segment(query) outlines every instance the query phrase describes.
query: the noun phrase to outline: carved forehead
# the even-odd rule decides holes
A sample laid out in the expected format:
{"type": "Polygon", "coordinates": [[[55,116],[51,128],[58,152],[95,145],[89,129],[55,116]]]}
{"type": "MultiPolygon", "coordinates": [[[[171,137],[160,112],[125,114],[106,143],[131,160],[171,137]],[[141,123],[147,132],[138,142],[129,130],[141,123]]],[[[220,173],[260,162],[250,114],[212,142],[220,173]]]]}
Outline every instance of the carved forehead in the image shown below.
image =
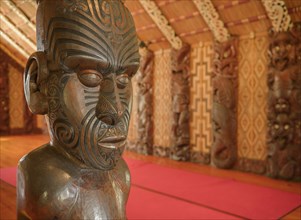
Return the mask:
{"type": "Polygon", "coordinates": [[[48,59],[54,63],[58,63],[67,57],[74,56],[84,56],[102,60],[113,64],[120,65],[120,63],[130,63],[134,58],[135,62],[139,59],[138,50],[137,38],[133,20],[129,12],[120,0],[44,0],[39,4],[37,16],[37,33],[38,49],[47,51],[48,59]]]}

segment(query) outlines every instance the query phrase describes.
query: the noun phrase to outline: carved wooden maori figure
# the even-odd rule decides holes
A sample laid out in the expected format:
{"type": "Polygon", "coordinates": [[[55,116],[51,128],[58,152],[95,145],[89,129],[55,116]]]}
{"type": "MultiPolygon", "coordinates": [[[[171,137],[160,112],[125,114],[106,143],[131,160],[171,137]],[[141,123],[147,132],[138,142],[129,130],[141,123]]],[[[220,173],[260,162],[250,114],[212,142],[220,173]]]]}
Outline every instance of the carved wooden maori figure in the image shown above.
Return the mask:
{"type": "Polygon", "coordinates": [[[154,58],[154,54],[146,48],[144,48],[142,54],[141,58],[140,71],[136,74],[138,85],[138,131],[137,152],[142,154],[153,155],[153,120],[152,116],[153,112],[153,78],[154,58]]]}
{"type": "Polygon", "coordinates": [[[238,42],[237,39],[232,39],[223,43],[215,43],[214,50],[214,64],[212,80],[213,92],[212,120],[213,126],[213,143],[211,153],[212,160],[215,165],[220,168],[231,168],[235,164],[237,157],[237,142],[236,138],[237,132],[237,75],[238,68],[237,55],[238,42]]]}
{"type": "Polygon", "coordinates": [[[184,161],[189,160],[190,154],[189,139],[190,141],[189,128],[189,80],[190,58],[190,45],[185,45],[179,50],[172,50],[172,100],[173,110],[172,133],[172,142],[171,153],[170,158],[177,160],[182,160],[184,161]]]}
{"type": "Polygon", "coordinates": [[[301,23],[297,23],[292,31],[278,33],[271,31],[270,36],[269,56],[270,62],[268,73],[268,110],[267,114],[268,120],[268,130],[267,137],[268,155],[267,159],[268,165],[268,173],[271,177],[288,179],[301,178],[301,70],[300,66],[301,56],[301,23]]]}
{"type": "Polygon", "coordinates": [[[129,12],[120,0],[40,0],[38,5],[37,18],[37,37],[38,51],[29,58],[25,72],[25,93],[30,110],[37,114],[45,114],[48,120],[50,142],[31,152],[20,160],[18,171],[17,211],[19,219],[126,219],[125,207],[130,189],[130,176],[128,168],[121,156],[125,146],[131,109],[132,89],[131,78],[137,71],[139,64],[138,42],[133,20],[129,12]]]}

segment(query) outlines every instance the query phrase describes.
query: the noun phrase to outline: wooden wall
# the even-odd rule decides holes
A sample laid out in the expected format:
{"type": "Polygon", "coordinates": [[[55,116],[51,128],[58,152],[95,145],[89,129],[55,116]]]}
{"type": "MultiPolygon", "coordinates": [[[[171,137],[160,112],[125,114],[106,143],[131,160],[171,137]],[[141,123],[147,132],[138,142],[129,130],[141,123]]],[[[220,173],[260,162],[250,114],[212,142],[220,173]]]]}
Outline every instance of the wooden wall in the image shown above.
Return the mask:
{"type": "MultiPolygon", "coordinates": [[[[237,132],[237,159],[234,169],[245,171],[249,171],[262,174],[266,174],[266,167],[267,147],[266,143],[267,123],[266,109],[267,103],[267,94],[268,90],[267,85],[268,58],[267,53],[269,42],[268,33],[264,32],[253,36],[240,36],[238,45],[238,87],[237,132]]],[[[213,42],[192,45],[190,60],[190,141],[191,154],[190,161],[205,164],[212,164],[211,155],[212,137],[213,139],[211,115],[213,94],[212,87],[213,42]]],[[[170,50],[155,52],[154,85],[154,94],[153,98],[154,104],[154,155],[168,157],[171,144],[172,131],[171,124],[172,118],[171,89],[170,50]],[[158,147],[160,148],[159,154],[158,147]]],[[[133,128],[128,135],[132,136],[133,128]]],[[[133,120],[132,124],[138,123],[133,120]]]]}
{"type": "Polygon", "coordinates": [[[5,51],[0,50],[0,55],[1,59],[0,68],[1,73],[0,74],[1,91],[0,98],[1,102],[0,115],[1,115],[0,120],[1,127],[0,131],[0,135],[18,134],[37,133],[45,132],[47,130],[46,127],[45,121],[43,116],[36,116],[31,113],[28,108],[25,99],[23,88],[23,72],[24,68],[17,63],[4,52],[5,51]]]}

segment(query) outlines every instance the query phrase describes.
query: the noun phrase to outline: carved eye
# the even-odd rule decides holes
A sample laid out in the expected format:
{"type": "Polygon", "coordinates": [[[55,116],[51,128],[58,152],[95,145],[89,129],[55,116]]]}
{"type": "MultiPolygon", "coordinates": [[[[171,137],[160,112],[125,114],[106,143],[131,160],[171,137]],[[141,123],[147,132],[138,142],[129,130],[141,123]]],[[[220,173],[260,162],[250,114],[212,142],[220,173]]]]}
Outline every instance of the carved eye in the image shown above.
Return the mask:
{"type": "Polygon", "coordinates": [[[226,51],[224,54],[224,58],[227,58],[229,55],[229,51],[226,51]]]}
{"type": "Polygon", "coordinates": [[[117,88],[118,87],[120,89],[124,89],[128,84],[130,80],[128,75],[127,74],[123,74],[116,77],[117,88]]]}
{"type": "Polygon", "coordinates": [[[291,43],[287,44],[286,48],[287,50],[291,49],[292,45],[290,44],[291,43]]]}
{"type": "Polygon", "coordinates": [[[285,124],[284,129],[287,130],[291,127],[290,126],[289,124],[285,124]]]}
{"type": "Polygon", "coordinates": [[[277,52],[280,51],[280,47],[278,46],[276,46],[275,49],[277,52]]]}
{"type": "Polygon", "coordinates": [[[95,87],[99,85],[100,85],[101,81],[103,80],[103,76],[98,72],[94,70],[83,70],[78,73],[78,77],[81,83],[86,86],[91,87],[95,87]]]}
{"type": "Polygon", "coordinates": [[[277,124],[274,124],[274,128],[277,130],[281,127],[277,124]]]}

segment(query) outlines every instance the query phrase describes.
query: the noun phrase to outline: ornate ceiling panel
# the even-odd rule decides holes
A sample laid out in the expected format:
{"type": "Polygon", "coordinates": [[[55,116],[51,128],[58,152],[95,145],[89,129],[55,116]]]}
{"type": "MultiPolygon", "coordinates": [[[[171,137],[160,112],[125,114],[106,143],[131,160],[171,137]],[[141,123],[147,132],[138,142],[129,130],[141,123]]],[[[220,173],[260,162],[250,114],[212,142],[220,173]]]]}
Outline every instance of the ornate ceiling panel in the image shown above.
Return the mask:
{"type": "Polygon", "coordinates": [[[262,2],[267,12],[267,14],[272,24],[273,29],[277,32],[286,31],[287,31],[292,27],[292,23],[291,18],[288,11],[286,4],[283,0],[262,0],[262,2]]]}
{"type": "Polygon", "coordinates": [[[212,0],[193,0],[193,1],[197,7],[200,13],[203,17],[214,36],[215,39],[220,42],[224,42],[228,40],[230,36],[229,32],[225,26],[223,21],[219,19],[219,15],[211,1],[212,0]]]}
{"type": "Polygon", "coordinates": [[[169,23],[165,16],[163,15],[161,11],[158,7],[154,1],[148,0],[139,0],[139,1],[145,10],[153,20],[169,42],[172,46],[172,47],[176,49],[180,49],[182,46],[182,41],[177,35],[172,27],[169,23]]]}
{"type": "MultiPolygon", "coordinates": [[[[200,13],[197,7],[192,0],[126,0],[125,3],[133,15],[139,38],[146,43],[151,50],[159,50],[174,47],[179,47],[182,42],[190,44],[197,44],[203,42],[207,42],[212,40],[212,35],[218,33],[225,36],[232,35],[256,35],[267,31],[272,25],[272,20],[270,20],[263,3],[271,0],[254,1],[256,0],[210,0],[220,21],[224,26],[209,27],[200,13]],[[141,4],[149,5],[147,7],[151,12],[155,18],[152,18],[141,4]],[[166,30],[162,29],[163,25],[166,30]],[[155,21],[159,19],[159,23],[155,21]]],[[[7,51],[9,51],[21,60],[27,59],[27,54],[33,53],[35,42],[35,15],[37,6],[34,0],[0,0],[0,11],[1,15],[0,32],[0,46],[7,51]]],[[[287,12],[290,17],[292,22],[301,21],[301,1],[293,0],[281,0],[286,6],[287,12]]],[[[203,4],[210,1],[206,0],[202,0],[203,4]]],[[[205,15],[209,14],[210,10],[205,11],[205,15]]],[[[279,2],[280,0],[276,0],[273,2],[279,2]]]]}

